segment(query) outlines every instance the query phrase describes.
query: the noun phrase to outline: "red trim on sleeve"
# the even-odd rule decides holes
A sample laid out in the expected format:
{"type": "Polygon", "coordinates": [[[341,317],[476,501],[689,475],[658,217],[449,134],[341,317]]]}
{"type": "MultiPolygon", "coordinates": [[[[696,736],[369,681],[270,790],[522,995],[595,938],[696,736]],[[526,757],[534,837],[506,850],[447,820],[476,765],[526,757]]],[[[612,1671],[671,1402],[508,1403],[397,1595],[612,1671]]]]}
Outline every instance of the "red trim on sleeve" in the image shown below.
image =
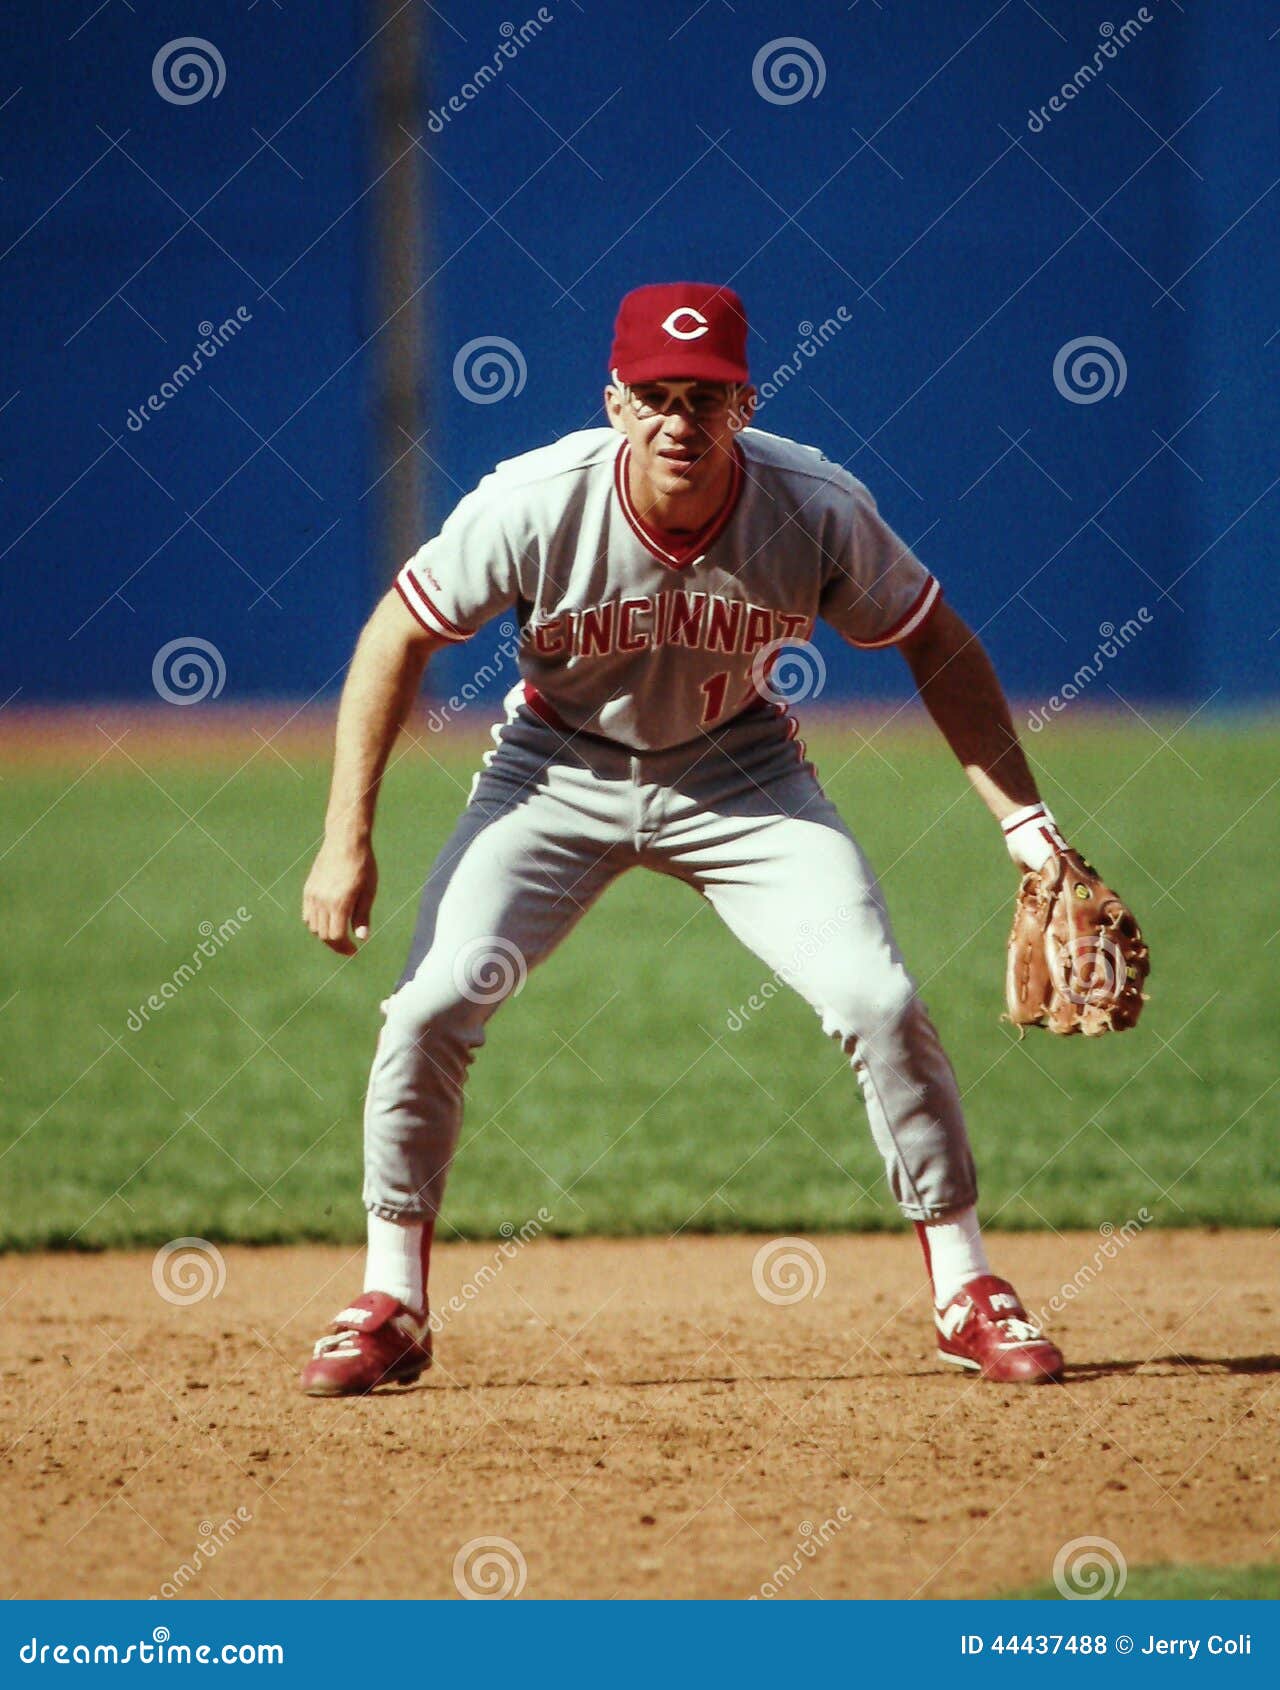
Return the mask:
{"type": "Polygon", "coordinates": [[[454,641],[465,641],[471,637],[472,631],[461,629],[443,614],[422,587],[410,568],[406,566],[396,578],[394,584],[408,608],[418,622],[429,632],[454,641]],[[409,587],[420,602],[416,605],[410,594],[409,587]]]}
{"type": "Polygon", "coordinates": [[[434,634],[439,631],[429,625],[422,614],[414,604],[407,593],[400,577],[396,576],[393,584],[409,612],[420,625],[428,632],[434,634]]]}
{"type": "Polygon", "coordinates": [[[873,640],[868,641],[858,640],[846,635],[848,642],[859,649],[875,649],[894,644],[923,626],[941,600],[941,586],[936,577],[930,575],[923,588],[907,612],[896,620],[888,630],[873,640]]]}

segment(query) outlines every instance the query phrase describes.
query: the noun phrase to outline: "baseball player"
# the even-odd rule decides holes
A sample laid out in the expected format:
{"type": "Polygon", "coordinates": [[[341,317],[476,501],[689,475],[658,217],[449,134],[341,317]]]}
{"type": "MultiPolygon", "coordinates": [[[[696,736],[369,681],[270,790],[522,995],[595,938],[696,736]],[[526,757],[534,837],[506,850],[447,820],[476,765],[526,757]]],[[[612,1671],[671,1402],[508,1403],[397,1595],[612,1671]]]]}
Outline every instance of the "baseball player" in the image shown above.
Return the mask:
{"type": "Polygon", "coordinates": [[[898,648],[932,717],[998,824],[1016,865],[1033,873],[1066,849],[1021,752],[1001,686],[981,645],[857,479],[813,448],[752,428],[745,310],[728,287],[673,282],[628,293],[618,313],[604,403],[608,422],[499,464],[403,568],[361,634],[342,695],[325,837],[303,892],[303,918],[312,933],[343,956],[367,936],[378,876],[370,839],[380,778],[433,650],[468,639],[497,612],[519,619],[519,676],[460,820],[429,874],[404,973],[385,1003],[363,1114],[368,1256],[363,1292],[337,1316],[301,1375],[307,1394],[336,1397],[415,1380],[432,1362],[427,1277],[431,1241],[460,1127],[465,1080],[491,1015],[623,871],[642,865],[693,886],[745,944],[800,992],[850,1059],[895,1201],[916,1227],[932,1285],[940,1358],[993,1382],[1057,1381],[1064,1359],[988,1263],[976,1213],[975,1171],[954,1073],[896,942],[873,871],[806,759],[795,721],[768,678],[779,653],[809,638],[821,617],[857,649],[898,648]]]}

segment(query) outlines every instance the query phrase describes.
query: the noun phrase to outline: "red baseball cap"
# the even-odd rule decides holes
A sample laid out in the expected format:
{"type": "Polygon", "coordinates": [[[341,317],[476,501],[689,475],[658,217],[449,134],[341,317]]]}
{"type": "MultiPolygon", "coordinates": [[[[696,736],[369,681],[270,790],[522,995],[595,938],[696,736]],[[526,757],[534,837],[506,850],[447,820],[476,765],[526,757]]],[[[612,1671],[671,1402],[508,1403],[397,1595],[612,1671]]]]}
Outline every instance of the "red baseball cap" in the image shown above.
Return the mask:
{"type": "Polygon", "coordinates": [[[707,283],[679,282],[643,286],[628,293],[620,303],[609,364],[617,380],[625,384],[664,379],[691,379],[743,383],[749,379],[746,350],[747,320],[742,301],[732,289],[707,283]]]}

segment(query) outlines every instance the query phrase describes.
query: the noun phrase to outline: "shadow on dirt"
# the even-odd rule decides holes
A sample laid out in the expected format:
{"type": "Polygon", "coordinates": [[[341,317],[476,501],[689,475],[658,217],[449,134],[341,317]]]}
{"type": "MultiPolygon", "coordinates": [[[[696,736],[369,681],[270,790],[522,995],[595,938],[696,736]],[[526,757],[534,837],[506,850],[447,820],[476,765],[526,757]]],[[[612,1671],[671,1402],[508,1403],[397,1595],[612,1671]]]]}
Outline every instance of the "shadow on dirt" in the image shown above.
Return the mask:
{"type": "Polygon", "coordinates": [[[1065,1378],[1067,1382],[1081,1382],[1093,1379],[1142,1373],[1157,1376],[1170,1372],[1186,1371],[1201,1372],[1207,1375],[1263,1375],[1280,1373],[1280,1355],[1270,1353],[1252,1356],[1226,1357],[1208,1357],[1192,1354],[1159,1355],[1135,1360],[1112,1360],[1091,1364],[1067,1364],[1065,1378]]]}

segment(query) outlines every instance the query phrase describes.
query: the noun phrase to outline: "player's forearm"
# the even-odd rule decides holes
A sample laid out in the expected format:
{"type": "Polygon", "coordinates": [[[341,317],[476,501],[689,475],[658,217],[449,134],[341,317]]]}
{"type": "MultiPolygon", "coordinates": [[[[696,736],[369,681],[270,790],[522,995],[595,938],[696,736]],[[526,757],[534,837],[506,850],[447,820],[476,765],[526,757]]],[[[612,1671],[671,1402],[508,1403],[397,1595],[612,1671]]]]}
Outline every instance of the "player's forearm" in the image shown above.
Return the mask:
{"type": "Polygon", "coordinates": [[[921,638],[902,651],[928,711],[991,813],[1000,821],[1019,809],[1040,802],[1037,787],[1014,728],[1007,699],[990,660],[974,632],[945,604],[939,606],[921,638]]]}
{"type": "Polygon", "coordinates": [[[365,843],[371,835],[381,779],[397,735],[411,710],[421,684],[429,649],[406,641],[402,632],[378,611],[360,635],[342,694],[336,726],[333,775],[325,825],[326,838],[350,845],[365,843]]]}

